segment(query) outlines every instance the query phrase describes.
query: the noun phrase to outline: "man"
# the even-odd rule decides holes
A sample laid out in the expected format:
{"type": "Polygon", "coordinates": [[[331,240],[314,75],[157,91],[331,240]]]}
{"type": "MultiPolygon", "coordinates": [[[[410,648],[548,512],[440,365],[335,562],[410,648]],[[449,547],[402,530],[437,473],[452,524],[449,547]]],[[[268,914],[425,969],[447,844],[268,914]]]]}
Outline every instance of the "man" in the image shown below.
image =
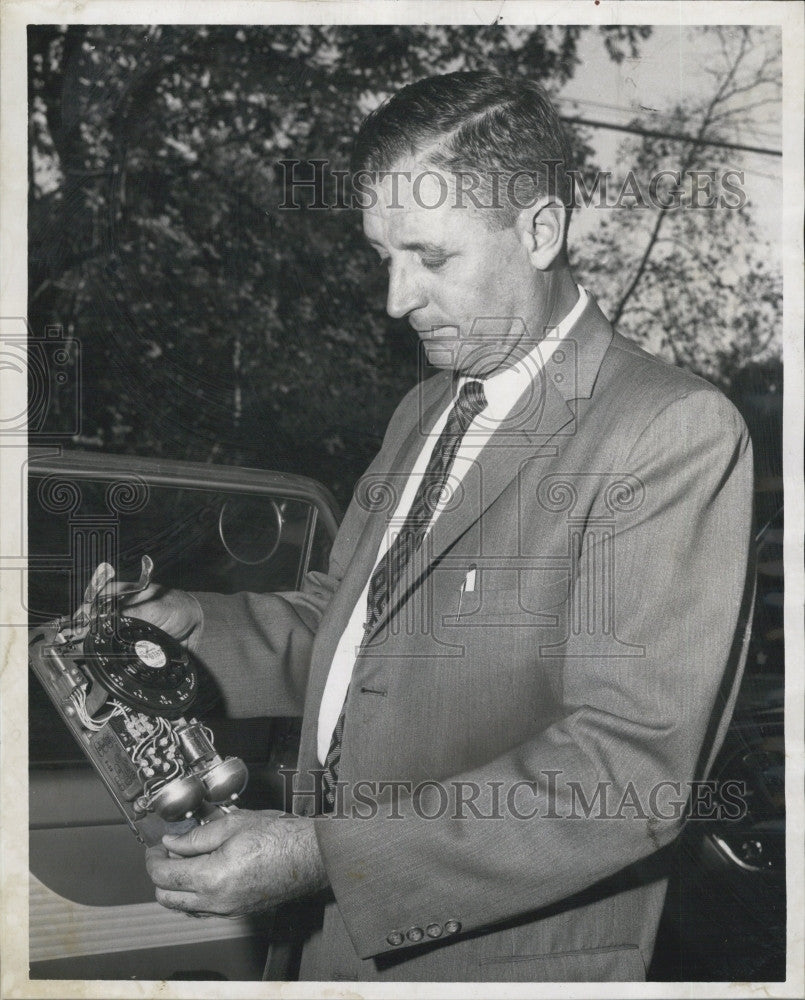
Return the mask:
{"type": "Polygon", "coordinates": [[[665,894],[661,852],[678,834],[691,781],[704,777],[724,736],[740,678],[751,595],[747,576],[751,513],[751,449],[741,418],[713,386],[653,358],[613,331],[590,295],[575,284],[567,259],[568,153],[556,113],[540,87],[486,73],[460,73],[420,81],[399,93],[364,122],[356,145],[357,167],[365,169],[363,230],[389,272],[388,312],[411,321],[437,374],[407,395],[393,415],[380,452],[358,488],[334,544],[328,574],[311,573],[301,593],[221,596],[148,591],[136,611],[185,641],[215,674],[233,714],[304,715],[293,815],[241,810],[149,851],[148,866],[160,903],[193,913],[242,914],[297,899],[311,901],[299,976],[305,980],[534,981],[643,979],[665,894]]]}

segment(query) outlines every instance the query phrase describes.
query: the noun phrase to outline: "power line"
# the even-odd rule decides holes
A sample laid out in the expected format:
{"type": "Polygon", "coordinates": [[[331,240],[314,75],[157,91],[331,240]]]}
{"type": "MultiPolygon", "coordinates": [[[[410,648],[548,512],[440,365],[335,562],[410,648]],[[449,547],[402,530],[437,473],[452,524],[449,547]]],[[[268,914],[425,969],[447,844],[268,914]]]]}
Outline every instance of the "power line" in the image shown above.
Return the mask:
{"type": "Polygon", "coordinates": [[[700,139],[687,135],[654,130],[583,118],[564,116],[560,116],[565,123],[630,133],[648,137],[663,138],[700,145],[716,147],[777,157],[782,157],[782,152],[762,147],[752,146],[712,139],[700,139]]]}
{"type": "MultiPolygon", "coordinates": [[[[631,118],[640,113],[648,114],[671,121],[675,121],[679,118],[676,114],[649,107],[608,103],[574,97],[556,97],[557,103],[581,105],[615,111],[627,115],[631,118]]],[[[770,131],[751,124],[751,131],[766,138],[774,140],[780,140],[780,131],[770,131]]]]}

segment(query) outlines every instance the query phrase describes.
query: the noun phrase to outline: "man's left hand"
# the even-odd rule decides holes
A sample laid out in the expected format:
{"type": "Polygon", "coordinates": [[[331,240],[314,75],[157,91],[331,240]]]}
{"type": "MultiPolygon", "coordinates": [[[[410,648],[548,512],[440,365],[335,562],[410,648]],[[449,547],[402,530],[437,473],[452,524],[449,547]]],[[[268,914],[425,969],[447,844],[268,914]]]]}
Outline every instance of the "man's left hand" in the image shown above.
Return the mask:
{"type": "Polygon", "coordinates": [[[324,889],[328,883],[311,820],[293,817],[274,811],[236,810],[178,837],[163,837],[163,844],[149,848],[146,855],[147,870],[156,887],[156,898],[164,906],[194,914],[236,916],[266,910],[280,903],[324,889]]]}

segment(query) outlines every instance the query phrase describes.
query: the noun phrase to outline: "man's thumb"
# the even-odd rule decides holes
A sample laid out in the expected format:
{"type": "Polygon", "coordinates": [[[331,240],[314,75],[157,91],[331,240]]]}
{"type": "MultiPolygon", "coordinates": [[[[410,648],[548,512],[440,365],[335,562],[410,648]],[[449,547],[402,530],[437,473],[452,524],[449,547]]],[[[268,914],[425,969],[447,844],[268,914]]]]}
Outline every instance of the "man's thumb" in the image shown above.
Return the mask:
{"type": "Polygon", "coordinates": [[[226,822],[226,816],[201,825],[197,826],[185,834],[175,836],[166,834],[162,839],[162,843],[172,854],[184,857],[190,857],[210,853],[218,848],[232,836],[233,831],[230,824],[226,822]]]}

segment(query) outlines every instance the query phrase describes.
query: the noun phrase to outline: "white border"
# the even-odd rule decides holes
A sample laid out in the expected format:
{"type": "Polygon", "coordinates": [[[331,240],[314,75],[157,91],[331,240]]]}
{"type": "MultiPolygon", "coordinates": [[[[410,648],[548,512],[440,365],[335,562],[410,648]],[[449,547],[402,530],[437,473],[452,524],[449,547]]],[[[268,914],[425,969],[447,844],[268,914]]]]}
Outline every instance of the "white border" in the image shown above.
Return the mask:
{"type": "MultiPolygon", "coordinates": [[[[784,75],[783,168],[784,364],[784,475],[786,495],[786,793],[788,805],[788,966],[786,983],[510,984],[450,984],[174,983],[135,981],[27,981],[27,681],[24,631],[0,627],[0,664],[2,668],[0,806],[2,816],[0,946],[3,962],[0,997],[146,998],[363,997],[567,997],[795,997],[805,996],[803,935],[803,826],[803,741],[805,681],[803,675],[803,536],[805,532],[802,468],[803,422],[803,196],[803,5],[783,2],[641,2],[609,0],[555,3],[544,0],[331,0],[224,0],[88,0],[65,3],[0,0],[0,233],[0,317],[25,316],[27,305],[26,223],[27,147],[25,26],[30,23],[70,23],[381,24],[404,23],[485,24],[498,23],[686,25],[716,23],[781,25],[784,75]]],[[[0,550],[7,559],[22,555],[24,544],[20,489],[25,450],[21,443],[0,440],[0,550]]],[[[0,393],[25,409],[25,381],[0,368],[0,393]]],[[[0,621],[18,620],[13,591],[0,588],[0,621]]]]}

